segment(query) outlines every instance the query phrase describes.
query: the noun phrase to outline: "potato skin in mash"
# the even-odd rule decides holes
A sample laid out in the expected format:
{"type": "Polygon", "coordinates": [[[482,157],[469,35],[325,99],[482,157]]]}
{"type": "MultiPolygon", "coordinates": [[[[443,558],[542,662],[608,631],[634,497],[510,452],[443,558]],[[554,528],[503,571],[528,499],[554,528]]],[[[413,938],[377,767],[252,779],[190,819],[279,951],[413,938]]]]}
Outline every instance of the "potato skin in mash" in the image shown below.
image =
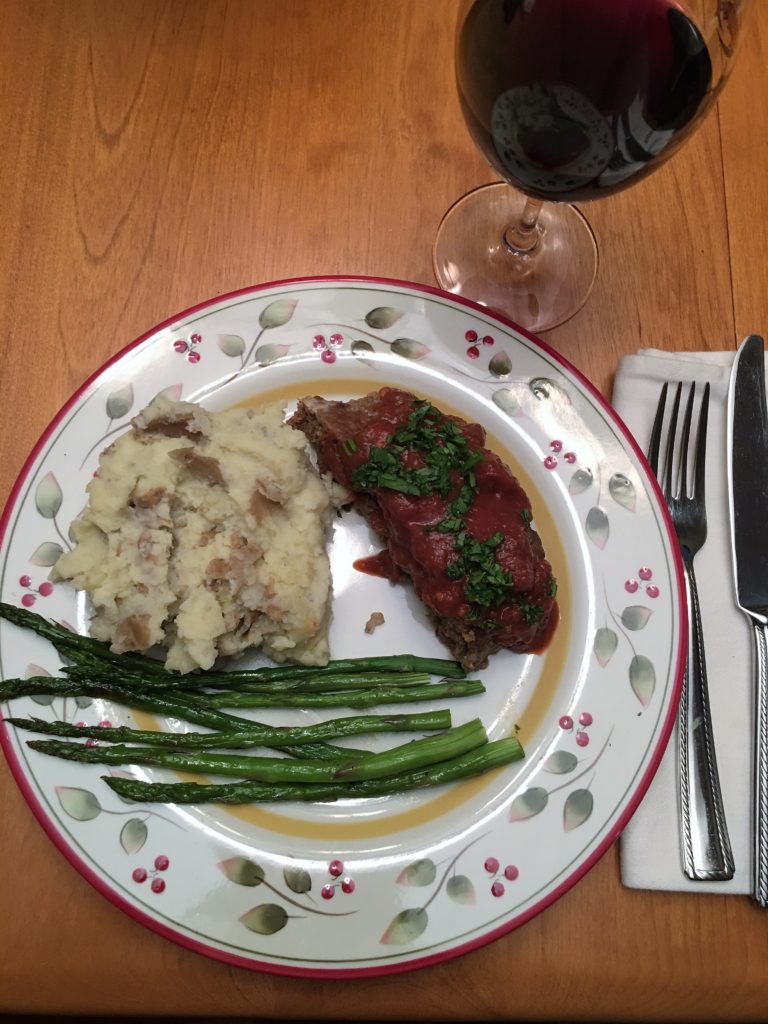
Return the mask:
{"type": "Polygon", "coordinates": [[[76,547],[57,561],[56,575],[88,593],[92,604],[91,635],[109,642],[114,652],[144,651],[157,644],[167,647],[166,667],[182,672],[211,667],[217,657],[260,647],[275,660],[318,666],[327,662],[331,586],[326,536],[332,513],[343,495],[314,471],[305,452],[305,438],[285,424],[280,403],[211,413],[194,404],[158,397],[132,421],[132,428],[101,454],[98,471],[88,487],[88,505],[71,526],[76,547]]]}

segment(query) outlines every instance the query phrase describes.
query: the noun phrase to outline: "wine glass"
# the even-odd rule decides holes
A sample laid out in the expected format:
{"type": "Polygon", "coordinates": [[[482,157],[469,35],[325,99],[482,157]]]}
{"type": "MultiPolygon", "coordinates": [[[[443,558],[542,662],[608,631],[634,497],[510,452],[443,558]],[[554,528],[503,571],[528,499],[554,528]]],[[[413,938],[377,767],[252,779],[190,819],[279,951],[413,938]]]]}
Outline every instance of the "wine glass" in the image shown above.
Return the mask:
{"type": "Polygon", "coordinates": [[[561,324],[581,308],[592,288],[597,270],[597,245],[585,216],[568,201],[603,197],[632,185],[666,161],[695,129],[716,100],[731,67],[748,0],[462,0],[456,35],[456,75],[462,112],[475,143],[505,181],[479,187],[458,200],[443,217],[433,250],[435,276],[442,287],[506,314],[521,325],[540,332],[561,324]]]}

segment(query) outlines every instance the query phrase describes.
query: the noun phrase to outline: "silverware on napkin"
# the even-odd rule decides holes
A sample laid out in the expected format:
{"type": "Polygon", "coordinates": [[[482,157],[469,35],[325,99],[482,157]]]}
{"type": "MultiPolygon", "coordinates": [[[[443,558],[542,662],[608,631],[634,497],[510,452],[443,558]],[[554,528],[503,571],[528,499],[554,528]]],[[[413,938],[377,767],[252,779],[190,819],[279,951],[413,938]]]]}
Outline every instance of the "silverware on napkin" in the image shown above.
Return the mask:
{"type": "Polygon", "coordinates": [[[752,334],[742,344],[737,354],[730,380],[727,421],[729,498],[734,571],[738,606],[751,620],[754,634],[755,710],[754,792],[752,895],[761,907],[768,907],[768,414],[766,410],[766,398],[763,338],[752,334]]]}
{"type": "Polygon", "coordinates": [[[659,474],[659,457],[668,385],[664,383],[652,430],[648,454],[649,462],[662,487],[682,555],[688,610],[688,649],[678,719],[678,778],[680,835],[683,871],[693,881],[726,881],[733,877],[735,868],[726,822],[717,764],[711,718],[703,631],[694,566],[694,557],[706,541],[705,464],[710,385],[705,385],[694,443],[693,488],[688,488],[688,457],[696,385],[691,383],[679,440],[677,434],[682,384],[678,384],[669,421],[663,471],[659,474]]]}

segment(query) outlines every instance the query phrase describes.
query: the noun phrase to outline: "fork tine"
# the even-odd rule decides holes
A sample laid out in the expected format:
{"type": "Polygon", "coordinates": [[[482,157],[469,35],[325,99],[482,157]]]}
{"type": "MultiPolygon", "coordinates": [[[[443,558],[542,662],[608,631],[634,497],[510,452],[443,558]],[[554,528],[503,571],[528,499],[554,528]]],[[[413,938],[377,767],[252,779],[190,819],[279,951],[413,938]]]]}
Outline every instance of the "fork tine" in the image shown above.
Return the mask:
{"type": "Polygon", "coordinates": [[[664,460],[663,481],[662,487],[666,498],[669,499],[672,494],[672,485],[673,459],[678,417],[682,388],[682,382],[679,382],[676,391],[670,421],[664,460]]]}
{"type": "Polygon", "coordinates": [[[680,484],[679,493],[681,497],[688,497],[687,476],[688,450],[696,386],[694,381],[691,385],[685,412],[682,431],[680,460],[679,464],[680,468],[680,484]]]}
{"type": "Polygon", "coordinates": [[[695,456],[694,481],[694,497],[703,504],[705,492],[705,477],[706,443],[708,420],[708,411],[710,392],[710,384],[706,383],[703,396],[699,419],[695,456]]]}
{"type": "Polygon", "coordinates": [[[652,428],[648,451],[648,461],[654,474],[658,479],[658,461],[662,428],[668,387],[668,383],[666,381],[662,388],[652,428]]]}

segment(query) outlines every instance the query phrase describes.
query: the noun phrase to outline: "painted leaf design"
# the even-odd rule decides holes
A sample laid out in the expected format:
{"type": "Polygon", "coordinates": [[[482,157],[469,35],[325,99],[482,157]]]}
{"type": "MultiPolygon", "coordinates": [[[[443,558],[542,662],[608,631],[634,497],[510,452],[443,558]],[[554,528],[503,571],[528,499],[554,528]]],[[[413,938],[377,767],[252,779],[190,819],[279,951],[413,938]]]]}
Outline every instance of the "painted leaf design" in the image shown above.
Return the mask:
{"type": "Polygon", "coordinates": [[[538,400],[545,400],[563,403],[564,404],[571,404],[567,394],[558,383],[548,378],[542,377],[531,378],[529,385],[529,389],[538,400]]]}
{"type": "MultiPolygon", "coordinates": [[[[48,670],[34,663],[29,663],[25,673],[25,679],[41,676],[49,677],[51,674],[48,670]]],[[[55,698],[54,695],[46,694],[39,694],[37,695],[32,695],[31,699],[37,704],[41,706],[50,706],[55,698]]]]}
{"type": "Polygon", "coordinates": [[[607,627],[600,627],[596,633],[594,643],[594,651],[600,666],[605,667],[608,663],[617,649],[618,643],[618,636],[613,630],[607,627]]]}
{"type": "Polygon", "coordinates": [[[415,861],[401,871],[396,880],[398,884],[413,886],[426,886],[432,884],[436,877],[437,869],[435,863],[430,859],[426,858],[415,861]]]}
{"type": "Polygon", "coordinates": [[[227,357],[241,357],[245,349],[245,342],[243,338],[237,335],[229,334],[217,335],[216,341],[219,348],[227,357]]]}
{"type": "Polygon", "coordinates": [[[521,414],[522,410],[519,400],[513,392],[507,388],[495,390],[492,396],[493,402],[503,411],[510,416],[516,416],[521,414]]]}
{"type": "Polygon", "coordinates": [[[30,562],[36,566],[47,567],[53,566],[63,552],[62,546],[54,542],[44,542],[38,546],[34,553],[30,557],[30,562]]]}
{"type": "Polygon", "coordinates": [[[572,752],[566,751],[556,751],[548,757],[544,764],[545,770],[555,774],[566,774],[574,770],[578,763],[578,759],[572,752]]]}
{"type": "Polygon", "coordinates": [[[128,383],[111,392],[108,396],[106,402],[106,408],[107,416],[111,419],[118,419],[123,417],[129,412],[132,407],[134,399],[134,393],[132,383],[128,383]]]}
{"type": "Polygon", "coordinates": [[[579,468],[573,474],[569,483],[569,493],[573,496],[580,494],[590,487],[593,482],[593,475],[591,470],[579,468]]]}
{"type": "Polygon", "coordinates": [[[89,791],[81,788],[67,787],[55,787],[57,796],[64,811],[71,817],[79,821],[91,820],[98,816],[101,811],[101,806],[95,795],[89,791]]]}
{"type": "Polygon", "coordinates": [[[385,306],[372,309],[365,317],[366,324],[373,329],[382,330],[386,329],[394,325],[404,314],[395,308],[385,306]]]}
{"type": "Polygon", "coordinates": [[[165,398],[170,401],[178,401],[181,397],[183,386],[180,382],[176,384],[171,385],[160,391],[154,398],[165,398]]]}
{"type": "Polygon", "coordinates": [[[498,377],[502,377],[508,375],[512,369],[511,359],[506,352],[500,351],[490,359],[488,368],[490,373],[498,377]]]}
{"type": "Polygon", "coordinates": [[[596,546],[602,550],[607,543],[609,536],[609,521],[605,512],[597,506],[593,506],[589,511],[587,515],[585,524],[586,532],[589,538],[596,546]]]}
{"type": "Polygon", "coordinates": [[[548,802],[548,792],[541,787],[532,787],[515,798],[510,807],[509,820],[513,822],[525,820],[538,814],[545,808],[548,802]]]}
{"type": "Polygon", "coordinates": [[[621,617],[622,624],[629,630],[636,631],[643,629],[648,622],[652,614],[651,609],[638,605],[626,607],[622,612],[621,617]]]}
{"type": "Polygon", "coordinates": [[[634,512],[636,504],[636,494],[634,486],[630,479],[622,473],[616,473],[609,479],[609,492],[613,499],[620,505],[630,511],[634,512]]]}
{"type": "Polygon", "coordinates": [[[400,338],[391,343],[391,351],[397,355],[412,360],[418,360],[424,358],[432,349],[417,340],[406,338],[400,338]]]}
{"type": "Polygon", "coordinates": [[[239,918],[240,922],[251,931],[263,935],[271,935],[282,929],[287,922],[288,916],[284,908],[275,904],[262,904],[251,909],[239,918]]]}
{"type": "Polygon", "coordinates": [[[261,313],[259,317],[259,325],[265,329],[270,329],[282,326],[290,320],[298,303],[298,300],[292,299],[278,299],[267,305],[261,313]]]}
{"type": "Polygon", "coordinates": [[[35,504],[38,512],[45,518],[52,519],[58,514],[63,498],[62,491],[53,473],[49,472],[42,479],[37,486],[35,494],[35,504]]]}
{"type": "Polygon", "coordinates": [[[258,365],[265,366],[272,363],[286,355],[289,350],[289,346],[281,344],[265,344],[258,347],[254,355],[254,360],[258,365]]]}
{"type": "Polygon", "coordinates": [[[263,882],[265,877],[264,869],[255,862],[243,857],[236,856],[219,862],[218,867],[229,880],[240,885],[252,887],[257,886],[263,882]]]}
{"type": "Polygon", "coordinates": [[[655,689],[656,680],[654,667],[650,660],[644,655],[635,655],[630,663],[629,676],[631,688],[644,708],[648,705],[655,689]]]}
{"type": "Polygon", "coordinates": [[[25,673],[25,679],[28,679],[41,676],[45,677],[49,677],[52,675],[50,671],[34,663],[29,663],[25,673]]]}
{"type": "Polygon", "coordinates": [[[90,707],[94,701],[91,697],[83,696],[77,696],[73,699],[75,699],[76,706],[80,709],[84,709],[90,707]]]}
{"type": "Polygon", "coordinates": [[[286,867],[283,872],[283,876],[286,884],[292,892],[300,894],[310,892],[312,885],[311,876],[305,869],[294,867],[286,867]]]}
{"type": "Polygon", "coordinates": [[[564,806],[563,822],[565,831],[570,831],[580,826],[588,819],[592,812],[594,800],[591,792],[586,789],[578,789],[569,794],[564,806]]]}
{"type": "Polygon", "coordinates": [[[396,915],[380,940],[381,944],[394,945],[403,945],[412,942],[424,932],[428,924],[428,914],[423,908],[405,910],[396,915]]]}
{"type": "Polygon", "coordinates": [[[351,353],[361,362],[367,366],[374,367],[376,363],[365,356],[375,353],[374,346],[365,340],[359,339],[353,341],[351,345],[351,353]]]}
{"type": "Polygon", "coordinates": [[[137,852],[144,846],[148,834],[148,830],[145,822],[138,818],[130,818],[123,826],[120,833],[120,841],[121,845],[127,854],[132,854],[137,852]]]}
{"type": "Polygon", "coordinates": [[[447,895],[455,902],[464,905],[472,905],[476,903],[476,893],[472,882],[466,875],[457,875],[450,878],[447,883],[446,888],[447,895]]]}

